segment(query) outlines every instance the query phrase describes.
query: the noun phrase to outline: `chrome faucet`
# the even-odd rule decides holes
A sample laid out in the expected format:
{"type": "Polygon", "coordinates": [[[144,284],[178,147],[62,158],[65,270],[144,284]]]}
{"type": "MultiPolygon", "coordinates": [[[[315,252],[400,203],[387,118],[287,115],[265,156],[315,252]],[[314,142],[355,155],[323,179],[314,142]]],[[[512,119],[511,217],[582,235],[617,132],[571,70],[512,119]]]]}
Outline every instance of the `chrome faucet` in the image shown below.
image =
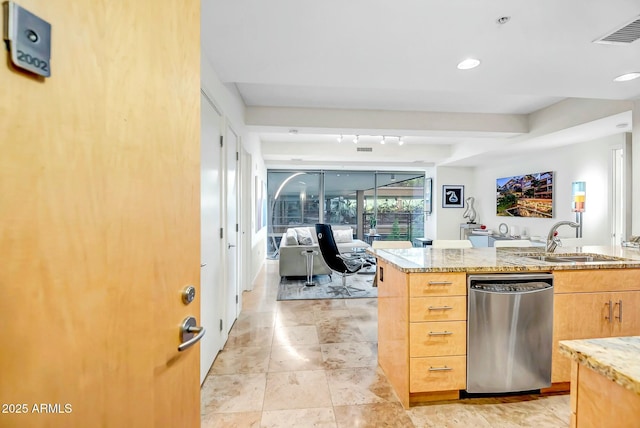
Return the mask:
{"type": "Polygon", "coordinates": [[[555,236],[557,230],[560,226],[567,225],[575,228],[579,228],[580,224],[570,221],[560,221],[553,225],[550,230],[548,234],[546,248],[546,252],[553,252],[556,248],[561,243],[560,239],[555,236]]]}

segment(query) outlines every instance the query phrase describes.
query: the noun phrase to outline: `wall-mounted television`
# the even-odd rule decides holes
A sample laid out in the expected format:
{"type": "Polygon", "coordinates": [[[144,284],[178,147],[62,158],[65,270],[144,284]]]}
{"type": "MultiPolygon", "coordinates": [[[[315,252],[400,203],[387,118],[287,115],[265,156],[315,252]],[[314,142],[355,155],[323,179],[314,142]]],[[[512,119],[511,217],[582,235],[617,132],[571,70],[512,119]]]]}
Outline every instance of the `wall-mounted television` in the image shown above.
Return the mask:
{"type": "Polygon", "coordinates": [[[500,178],[496,179],[496,215],[501,216],[518,217],[553,218],[553,172],[541,172],[536,173],[500,178]]]}

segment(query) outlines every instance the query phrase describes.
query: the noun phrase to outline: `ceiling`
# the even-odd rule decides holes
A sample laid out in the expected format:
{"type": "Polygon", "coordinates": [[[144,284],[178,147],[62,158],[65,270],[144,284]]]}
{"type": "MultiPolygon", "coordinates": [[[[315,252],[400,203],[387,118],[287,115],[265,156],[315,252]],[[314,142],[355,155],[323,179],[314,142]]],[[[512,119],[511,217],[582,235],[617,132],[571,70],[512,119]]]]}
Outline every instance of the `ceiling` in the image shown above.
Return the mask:
{"type": "Polygon", "coordinates": [[[640,99],[640,79],[619,83],[612,79],[624,73],[640,71],[640,40],[622,46],[591,42],[640,17],[640,0],[539,0],[535,2],[512,0],[362,0],[314,2],[299,0],[202,1],[202,47],[204,55],[223,83],[242,97],[247,108],[247,128],[260,136],[266,165],[283,166],[302,163],[312,166],[349,164],[370,167],[383,164],[391,168],[442,164],[475,165],[495,153],[514,154],[526,149],[525,141],[535,140],[550,147],[577,142],[579,138],[630,131],[630,127],[616,127],[631,122],[631,113],[619,109],[605,117],[596,115],[565,129],[534,133],[532,114],[567,99],[624,101],[640,99]],[[480,66],[471,70],[457,70],[456,65],[468,56],[481,60],[480,66]],[[359,153],[351,141],[356,133],[363,136],[357,146],[373,147],[373,153],[359,153]],[[403,147],[397,146],[397,136],[406,137],[403,147]],[[348,136],[349,141],[336,142],[340,133],[348,136]],[[499,17],[510,17],[506,24],[497,23],[499,17]],[[380,145],[381,136],[390,136],[385,145],[380,145]],[[465,150],[472,155],[459,156],[465,150]]]}

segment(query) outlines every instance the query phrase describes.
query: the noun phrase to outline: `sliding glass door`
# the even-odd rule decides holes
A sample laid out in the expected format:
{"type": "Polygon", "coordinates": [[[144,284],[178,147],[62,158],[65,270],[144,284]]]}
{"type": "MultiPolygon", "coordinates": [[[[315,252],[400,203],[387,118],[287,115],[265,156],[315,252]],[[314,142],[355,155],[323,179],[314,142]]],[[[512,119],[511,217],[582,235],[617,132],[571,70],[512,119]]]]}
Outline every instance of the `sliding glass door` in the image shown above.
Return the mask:
{"type": "Polygon", "coordinates": [[[370,242],[375,239],[386,240],[411,240],[424,236],[424,186],[425,178],[423,172],[330,171],[296,171],[268,170],[268,254],[275,257],[283,234],[288,227],[313,226],[317,223],[352,226],[354,237],[370,242]]]}
{"type": "Polygon", "coordinates": [[[309,171],[268,171],[268,178],[268,255],[276,255],[282,234],[290,227],[313,226],[320,221],[320,205],[321,173],[309,171]]]}

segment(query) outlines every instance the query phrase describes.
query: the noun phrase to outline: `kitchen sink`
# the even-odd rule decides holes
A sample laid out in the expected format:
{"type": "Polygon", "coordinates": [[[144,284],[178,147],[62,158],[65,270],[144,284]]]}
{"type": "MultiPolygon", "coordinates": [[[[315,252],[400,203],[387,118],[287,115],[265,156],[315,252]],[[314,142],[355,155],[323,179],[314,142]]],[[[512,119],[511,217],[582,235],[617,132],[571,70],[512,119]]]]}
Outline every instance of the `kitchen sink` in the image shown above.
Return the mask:
{"type": "Polygon", "coordinates": [[[616,257],[606,256],[598,254],[547,254],[543,255],[535,255],[523,256],[529,259],[552,263],[562,263],[595,262],[610,262],[627,261],[628,259],[616,257]]]}

